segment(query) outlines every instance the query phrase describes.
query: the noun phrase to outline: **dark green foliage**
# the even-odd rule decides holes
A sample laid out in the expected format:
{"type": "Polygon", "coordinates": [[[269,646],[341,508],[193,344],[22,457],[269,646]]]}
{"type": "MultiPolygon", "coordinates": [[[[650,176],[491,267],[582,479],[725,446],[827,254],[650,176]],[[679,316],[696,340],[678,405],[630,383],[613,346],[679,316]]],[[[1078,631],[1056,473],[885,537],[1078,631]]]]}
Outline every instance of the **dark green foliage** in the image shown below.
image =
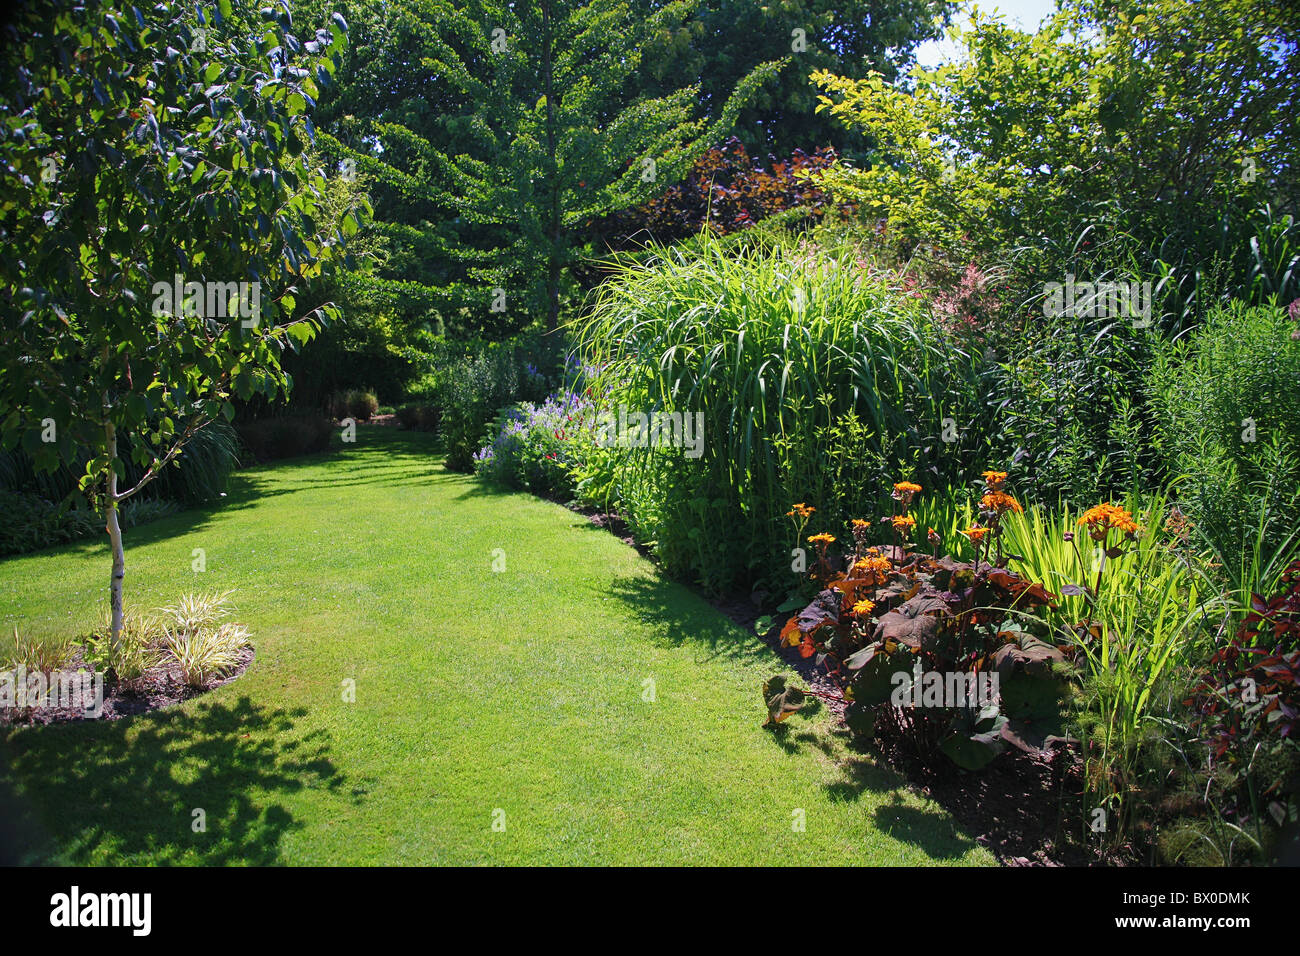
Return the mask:
{"type": "Polygon", "coordinates": [[[398,407],[395,412],[398,423],[403,428],[420,431],[437,431],[441,418],[441,409],[435,405],[415,403],[410,403],[398,407]]]}
{"type": "Polygon", "coordinates": [[[1146,403],[1145,378],[1159,340],[1157,333],[1126,320],[1066,316],[1047,318],[1040,316],[1009,349],[990,379],[989,404],[999,410],[990,440],[997,449],[993,460],[1015,462],[1021,485],[1029,500],[1085,506],[1120,495],[1137,484],[1146,487],[1157,466],[1149,444],[1151,413],[1146,403]]]}
{"type": "Polygon", "coordinates": [[[698,90],[670,79],[663,94],[649,94],[639,79],[646,45],[655,37],[680,25],[697,1],[665,5],[647,17],[614,0],[549,0],[533,5],[484,0],[455,4],[441,0],[407,0],[402,4],[357,3],[354,63],[362,64],[337,91],[326,91],[320,129],[333,158],[373,178],[378,230],[388,251],[365,295],[374,307],[401,310],[409,321],[430,318],[451,334],[509,335],[543,317],[555,329],[564,301],[576,292],[570,270],[584,255],[585,223],[647,199],[684,174],[698,154],[725,135],[743,101],[777,66],[765,63],[739,75],[715,121],[700,117],[698,90]]]}
{"type": "MultiPolygon", "coordinates": [[[[159,471],[148,487],[150,496],[191,506],[212,500],[227,490],[229,478],[239,465],[239,439],[234,428],[224,420],[216,420],[199,429],[173,463],[159,471]]],[[[0,451],[0,489],[34,494],[50,501],[59,502],[77,494],[77,479],[90,455],[84,450],[71,466],[63,466],[47,472],[36,469],[27,455],[19,449],[12,452],[0,451]]],[[[130,455],[131,439],[127,437],[119,440],[125,462],[125,481],[133,486],[143,476],[144,470],[130,455]]]]}
{"type": "MultiPolygon", "coordinates": [[[[747,73],[762,62],[788,57],[790,62],[778,75],[766,81],[737,116],[736,132],[754,156],[787,155],[799,148],[811,149],[833,145],[861,160],[870,155],[871,138],[839,129],[826,115],[815,113],[816,90],[809,77],[815,70],[830,69],[858,79],[875,70],[891,80],[905,74],[919,43],[941,36],[956,4],[942,0],[788,0],[779,4],[753,0],[703,0],[683,24],[658,30],[645,50],[645,67],[640,82],[653,92],[675,89],[681,77],[700,78],[700,99],[709,117],[717,118],[728,95],[747,73]],[[795,29],[802,30],[806,49],[796,50],[795,29]]],[[[631,7],[642,17],[667,5],[663,0],[632,0],[631,7]]]]}
{"type": "Polygon", "coordinates": [[[256,460],[261,462],[312,454],[327,450],[335,429],[329,419],[319,414],[301,412],[240,422],[236,425],[241,440],[256,460]]]}
{"type": "MultiPolygon", "coordinates": [[[[58,504],[33,493],[0,489],[0,512],[5,520],[0,523],[0,557],[26,553],[85,538],[104,534],[105,517],[85,505],[67,501],[58,504]]],[[[176,512],[180,508],[174,502],[156,498],[131,499],[123,509],[121,523],[126,528],[141,525],[176,512]]]]}
{"type": "Polygon", "coordinates": [[[32,551],[103,532],[104,518],[86,507],[75,508],[66,503],[60,506],[32,493],[0,490],[0,514],[4,514],[4,521],[0,523],[0,557],[32,551]]]}
{"type": "Polygon", "coordinates": [[[369,421],[372,416],[378,413],[379,401],[373,391],[358,389],[350,389],[345,392],[336,396],[331,404],[331,412],[337,419],[351,418],[357,421],[369,421]]]}
{"type": "Polygon", "coordinates": [[[511,347],[489,348],[479,354],[468,357],[452,368],[452,373],[444,391],[441,430],[445,442],[446,466],[453,471],[472,472],[474,454],[491,439],[490,426],[498,410],[519,396],[521,370],[518,356],[511,347]]]}

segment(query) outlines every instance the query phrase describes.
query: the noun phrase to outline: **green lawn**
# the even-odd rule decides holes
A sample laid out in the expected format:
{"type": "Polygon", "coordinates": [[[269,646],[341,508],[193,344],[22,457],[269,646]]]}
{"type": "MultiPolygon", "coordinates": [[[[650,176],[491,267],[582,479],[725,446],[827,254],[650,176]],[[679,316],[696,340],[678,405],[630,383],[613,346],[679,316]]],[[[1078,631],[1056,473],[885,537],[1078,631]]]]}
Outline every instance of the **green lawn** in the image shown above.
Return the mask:
{"type": "MultiPolygon", "coordinates": [[[[989,864],[993,859],[936,806],[909,794],[895,773],[848,749],[826,713],[795,717],[775,735],[763,728],[759,685],[778,665],[770,651],[686,589],[663,581],[639,554],[560,506],[522,495],[496,493],[442,469],[426,437],[365,426],[355,442],[327,455],[240,472],[222,507],[185,513],[127,533],[127,605],[158,606],[189,590],[233,589],[238,619],[252,627],[258,657],[244,677],[184,705],[136,718],[0,731],[0,839],[22,860],[84,864],[214,863],[289,864],[989,864]],[[196,547],[206,550],[206,573],[190,568],[196,547]],[[208,831],[195,834],[190,822],[201,807],[208,831]],[[356,703],[344,702],[342,684],[355,679],[356,703]],[[492,571],[494,549],[504,550],[505,570],[492,571]],[[642,700],[646,679],[654,681],[655,701],[642,700]],[[505,831],[492,829],[496,810],[504,811],[505,831]],[[794,832],[799,809],[807,829],[794,832]]],[[[42,635],[83,630],[106,598],[110,560],[98,541],[0,562],[0,625],[42,635]]]]}

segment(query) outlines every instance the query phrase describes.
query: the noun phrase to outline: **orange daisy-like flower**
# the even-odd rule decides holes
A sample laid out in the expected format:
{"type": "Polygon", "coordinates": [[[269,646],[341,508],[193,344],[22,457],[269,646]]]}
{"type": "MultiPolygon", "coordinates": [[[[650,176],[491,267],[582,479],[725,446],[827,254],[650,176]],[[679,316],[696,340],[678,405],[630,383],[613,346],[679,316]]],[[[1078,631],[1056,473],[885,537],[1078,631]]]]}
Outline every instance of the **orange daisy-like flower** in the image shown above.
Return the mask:
{"type": "Polygon", "coordinates": [[[1090,538],[1095,541],[1103,541],[1111,528],[1130,535],[1137,533],[1137,525],[1129,511],[1110,503],[1104,503],[1088,509],[1078,520],[1078,525],[1087,526],[1090,538]]]}
{"type": "Polygon", "coordinates": [[[990,529],[975,525],[972,526],[959,532],[968,537],[973,543],[978,544],[986,536],[990,529]]]}
{"type": "Polygon", "coordinates": [[[827,546],[835,541],[835,537],[827,533],[819,533],[808,538],[807,541],[820,547],[827,546]]]}
{"type": "Polygon", "coordinates": [[[902,503],[904,507],[909,506],[913,496],[922,490],[920,486],[912,482],[904,481],[894,483],[892,497],[902,503]]]}
{"type": "Polygon", "coordinates": [[[907,515],[896,516],[891,519],[894,529],[901,533],[906,533],[915,528],[916,524],[915,519],[907,515]]]}
{"type": "Polygon", "coordinates": [[[871,556],[859,560],[852,565],[851,574],[859,578],[864,579],[871,585],[880,585],[885,583],[893,569],[892,563],[888,558],[877,556],[871,556]]]}
{"type": "Polygon", "coordinates": [[[854,563],[853,570],[862,574],[883,574],[892,571],[892,564],[888,558],[877,556],[867,556],[854,563]]]}
{"type": "Polygon", "coordinates": [[[1008,512],[1023,513],[1023,507],[1009,494],[999,491],[991,491],[983,496],[980,501],[980,505],[983,510],[993,512],[1000,516],[1008,512]]]}
{"type": "Polygon", "coordinates": [[[791,517],[808,518],[814,513],[816,509],[803,503],[796,503],[792,505],[792,510],[785,515],[791,517]]]}
{"type": "Polygon", "coordinates": [[[1003,484],[1007,477],[1007,473],[989,470],[985,470],[982,474],[989,491],[994,492],[1000,491],[1003,484]]]}
{"type": "Polygon", "coordinates": [[[851,524],[854,529],[864,529],[870,527],[871,521],[864,519],[852,519],[851,524]]]}
{"type": "Polygon", "coordinates": [[[875,607],[875,603],[869,600],[861,600],[856,602],[853,608],[853,612],[856,616],[865,617],[871,614],[875,607]]]}

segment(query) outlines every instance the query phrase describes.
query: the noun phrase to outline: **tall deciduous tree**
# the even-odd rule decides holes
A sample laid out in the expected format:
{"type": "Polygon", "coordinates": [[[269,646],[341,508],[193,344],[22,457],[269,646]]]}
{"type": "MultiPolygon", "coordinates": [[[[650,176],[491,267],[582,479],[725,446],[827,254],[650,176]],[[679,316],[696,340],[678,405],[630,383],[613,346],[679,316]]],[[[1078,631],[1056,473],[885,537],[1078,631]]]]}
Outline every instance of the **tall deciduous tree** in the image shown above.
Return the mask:
{"type": "Polygon", "coordinates": [[[555,328],[571,265],[583,254],[587,222],[644,201],[682,177],[705,148],[721,140],[752,91],[779,71],[780,61],[757,65],[738,79],[714,120],[700,114],[698,85],[677,84],[655,96],[644,92],[643,46],[690,15],[698,0],[669,3],[645,15],[623,0],[543,0],[527,4],[482,0],[454,4],[440,0],[409,0],[361,14],[373,52],[356,51],[357,61],[384,60],[382,76],[360,61],[354,79],[365,91],[343,89],[326,130],[337,146],[340,162],[350,161],[374,177],[378,227],[403,254],[390,255],[391,270],[376,287],[378,297],[388,288],[463,331],[505,333],[526,325],[540,313],[555,328]],[[366,103],[374,103],[373,119],[364,121],[366,103]]]}
{"type": "Polygon", "coordinates": [[[1300,8],[1287,0],[1218,0],[1209,4],[1179,0],[1065,0],[1037,33],[1025,33],[994,18],[979,16],[962,36],[967,55],[931,70],[918,70],[905,90],[876,75],[860,81],[828,73],[817,74],[824,114],[879,137],[881,160],[869,169],[830,169],[822,179],[834,193],[889,221],[892,234],[909,242],[970,243],[982,252],[1050,237],[1072,239],[1089,223],[1105,222],[1113,234],[1129,234],[1152,247],[1186,251],[1186,260],[1196,266],[1222,246],[1226,230],[1262,202],[1295,212],[1300,161],[1300,86],[1294,80],[1300,64],[1300,8]]]}
{"type": "MultiPolygon", "coordinates": [[[[847,130],[816,111],[818,91],[809,76],[825,69],[855,80],[876,72],[891,80],[903,74],[913,62],[917,45],[941,35],[958,3],[947,0],[702,0],[687,21],[671,28],[659,28],[646,49],[645,89],[652,94],[681,82],[683,76],[699,78],[702,108],[708,117],[719,116],[733,86],[757,64],[778,57],[789,57],[789,66],[764,82],[737,115],[735,134],[756,159],[830,146],[853,159],[867,156],[873,145],[873,136],[861,130],[847,130]]],[[[633,6],[645,16],[663,7],[667,0],[633,0],[633,6]]]]}
{"type": "Polygon", "coordinates": [[[326,177],[304,160],[313,131],[307,112],[336,68],[347,25],[341,18],[303,41],[294,36],[286,7],[249,16],[226,0],[197,8],[162,2],[142,10],[122,0],[81,0],[30,9],[8,29],[0,64],[0,436],[8,448],[20,443],[39,467],[84,466],[81,488],[104,509],[112,551],[112,646],[120,640],[125,559],[118,507],[181,454],[190,436],[218,415],[233,416],[230,398],[287,391],[290,383],[279,367],[283,346],[299,347],[335,309],[329,303],[300,315],[296,297],[342,254],[345,237],[358,227],[351,209],[336,223],[321,211],[326,177]],[[125,489],[117,439],[129,432],[133,457],[146,469],[137,484],[125,489]]]}

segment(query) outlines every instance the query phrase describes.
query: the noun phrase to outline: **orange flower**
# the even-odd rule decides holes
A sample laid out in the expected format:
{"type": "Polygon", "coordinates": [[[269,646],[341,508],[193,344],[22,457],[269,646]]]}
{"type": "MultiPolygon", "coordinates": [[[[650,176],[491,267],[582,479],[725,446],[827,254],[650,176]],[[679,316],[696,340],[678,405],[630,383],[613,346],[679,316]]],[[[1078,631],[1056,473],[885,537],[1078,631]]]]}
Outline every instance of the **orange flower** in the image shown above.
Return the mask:
{"type": "Polygon", "coordinates": [[[908,507],[914,494],[918,493],[922,490],[920,486],[912,482],[904,481],[894,483],[892,497],[902,503],[904,507],[908,507]]]}
{"type": "Polygon", "coordinates": [[[808,518],[814,513],[816,509],[803,503],[796,503],[792,506],[792,510],[785,514],[789,517],[808,518]]]}
{"type": "Polygon", "coordinates": [[[875,607],[874,601],[866,600],[860,600],[853,606],[853,613],[860,617],[865,617],[871,614],[875,607]]]}
{"type": "Polygon", "coordinates": [[[861,559],[854,563],[852,570],[862,576],[870,576],[878,583],[884,579],[892,569],[892,564],[888,558],[877,556],[870,556],[861,559]]]}
{"type": "Polygon", "coordinates": [[[979,544],[989,531],[990,529],[975,525],[972,526],[959,532],[968,537],[974,544],[979,544]]]}
{"type": "Polygon", "coordinates": [[[1003,484],[1007,477],[1007,473],[989,470],[985,470],[982,474],[989,491],[994,492],[1000,491],[1003,484]]]}
{"type": "Polygon", "coordinates": [[[861,519],[852,519],[851,525],[855,529],[864,529],[870,527],[871,523],[869,520],[861,519]]]}
{"type": "Polygon", "coordinates": [[[1078,521],[1079,525],[1087,526],[1090,538],[1095,541],[1104,541],[1110,529],[1115,529],[1130,535],[1136,534],[1138,528],[1130,512],[1111,503],[1104,503],[1093,507],[1084,512],[1078,521]]]}
{"type": "Polygon", "coordinates": [[[983,510],[993,512],[1000,516],[1010,511],[1021,514],[1024,510],[1014,497],[1004,492],[998,491],[991,491],[983,496],[980,501],[980,505],[983,510]]]}
{"type": "Polygon", "coordinates": [[[834,542],[836,540],[834,536],[826,533],[819,533],[808,538],[807,541],[823,548],[834,542]]]}
{"type": "Polygon", "coordinates": [[[916,523],[915,519],[907,515],[896,516],[891,519],[894,528],[898,533],[906,534],[915,528],[916,523]]]}

